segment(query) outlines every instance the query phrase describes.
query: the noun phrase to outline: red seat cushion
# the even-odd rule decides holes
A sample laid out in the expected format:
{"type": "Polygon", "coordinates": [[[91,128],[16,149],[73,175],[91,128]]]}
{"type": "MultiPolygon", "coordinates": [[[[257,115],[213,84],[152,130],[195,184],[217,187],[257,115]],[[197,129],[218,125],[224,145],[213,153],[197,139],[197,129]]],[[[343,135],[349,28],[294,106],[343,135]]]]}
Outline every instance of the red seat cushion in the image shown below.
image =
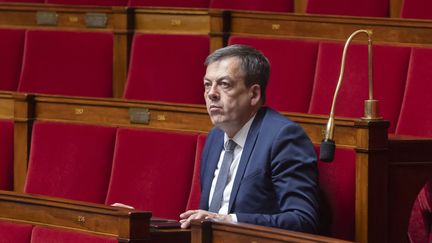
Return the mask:
{"type": "MultiPolygon", "coordinates": [[[[329,163],[319,162],[318,166],[320,177],[320,186],[322,194],[321,211],[322,212],[321,221],[324,235],[325,233],[332,237],[353,241],[354,240],[355,224],[355,185],[356,181],[355,176],[355,167],[356,153],[353,149],[345,148],[337,148],[335,152],[335,157],[333,162],[329,163]]],[[[317,148],[317,153],[319,152],[319,148],[317,148]]]]}
{"type": "Polygon", "coordinates": [[[341,15],[359,16],[382,17],[388,17],[390,12],[389,7],[389,0],[367,0],[357,1],[335,0],[309,0],[307,2],[306,13],[320,14],[341,15]]]}
{"type": "Polygon", "coordinates": [[[106,204],[121,203],[129,205],[141,210],[151,210],[154,217],[171,218],[178,218],[180,213],[184,212],[187,204],[191,186],[192,175],[194,170],[195,152],[197,140],[197,134],[162,131],[119,128],[118,130],[112,174],[106,204]]]}
{"type": "Polygon", "coordinates": [[[268,0],[264,1],[262,0],[210,0],[210,8],[226,9],[241,10],[261,11],[284,12],[292,12],[294,8],[293,0],[268,0]]]}
{"type": "Polygon", "coordinates": [[[134,7],[143,6],[153,6],[174,7],[182,7],[201,8],[208,8],[209,2],[209,0],[181,0],[183,1],[175,0],[129,0],[129,6],[136,6],[134,7]]]}
{"type": "Polygon", "coordinates": [[[271,65],[271,73],[267,89],[266,104],[269,106],[281,111],[294,112],[301,112],[306,113],[308,110],[313,84],[318,47],[318,43],[314,41],[298,40],[258,38],[234,36],[229,39],[229,44],[244,44],[252,46],[261,51],[268,59],[271,65]]]}
{"type": "Polygon", "coordinates": [[[116,132],[115,128],[109,127],[60,123],[36,122],[33,128],[28,172],[25,185],[25,192],[45,195],[97,203],[104,203],[106,196],[111,170],[116,132]]]}
{"type": "Polygon", "coordinates": [[[0,90],[15,91],[17,90],[18,83],[20,75],[23,56],[24,40],[24,30],[16,29],[0,29],[0,51],[1,55],[0,62],[0,90]]]}
{"type": "Polygon", "coordinates": [[[403,102],[401,108],[399,119],[396,131],[397,134],[418,136],[425,137],[432,137],[432,104],[429,91],[432,90],[432,65],[431,61],[432,55],[432,48],[413,48],[409,65],[408,74],[403,102]]]}
{"type": "Polygon", "coordinates": [[[28,30],[26,34],[23,66],[18,90],[24,92],[93,97],[112,97],[113,61],[113,34],[104,32],[76,32],[60,31],[28,30]]]}
{"type": "Polygon", "coordinates": [[[14,165],[13,161],[14,145],[14,124],[12,120],[0,120],[0,146],[1,150],[0,155],[0,190],[13,190],[13,183],[14,165]]]}
{"type": "Polygon", "coordinates": [[[55,228],[50,228],[39,226],[35,226],[33,230],[32,236],[31,243],[74,243],[78,242],[99,243],[116,243],[119,241],[113,237],[97,235],[88,233],[81,231],[77,231],[67,230],[55,228]]]}
{"type": "Polygon", "coordinates": [[[32,232],[33,226],[29,224],[24,224],[8,221],[1,220],[0,223],[0,242],[9,243],[30,243],[31,239],[32,232]]]}
{"type": "Polygon", "coordinates": [[[204,61],[209,53],[209,36],[188,35],[136,34],[134,38],[132,49],[128,78],[125,90],[124,97],[128,99],[157,101],[181,103],[204,104],[202,81],[205,73],[204,61]]]}
{"type": "MultiPolygon", "coordinates": [[[[373,45],[374,85],[374,98],[379,100],[380,114],[383,118],[390,121],[390,125],[389,132],[394,132],[398,118],[402,101],[411,48],[406,47],[383,45],[373,45]]],[[[348,117],[359,118],[364,116],[364,101],[368,99],[368,66],[367,45],[359,44],[353,44],[348,48],[345,66],[344,78],[340,89],[335,108],[335,115],[348,117]]],[[[343,47],[343,43],[338,43],[320,42],[317,67],[309,112],[315,114],[329,114],[334,94],[340,71],[340,66],[343,47]]]]}

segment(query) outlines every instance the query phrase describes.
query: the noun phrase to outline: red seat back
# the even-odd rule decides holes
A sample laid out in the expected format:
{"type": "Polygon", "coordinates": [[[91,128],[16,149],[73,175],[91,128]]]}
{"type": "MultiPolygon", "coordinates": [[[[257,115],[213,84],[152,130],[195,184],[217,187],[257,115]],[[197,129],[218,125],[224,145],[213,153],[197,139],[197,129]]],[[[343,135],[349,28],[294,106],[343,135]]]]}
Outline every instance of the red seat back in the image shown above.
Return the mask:
{"type": "Polygon", "coordinates": [[[412,209],[408,227],[408,236],[411,243],[416,243],[431,242],[432,232],[432,181],[428,181],[425,185],[420,191],[415,201],[412,209]]]}
{"type": "Polygon", "coordinates": [[[115,238],[111,237],[92,234],[81,231],[75,231],[55,228],[51,228],[40,226],[35,226],[33,230],[32,236],[31,243],[71,243],[75,242],[88,243],[116,243],[119,241],[115,238]]]}
{"type": "Polygon", "coordinates": [[[137,209],[144,210],[151,210],[154,217],[171,218],[177,218],[186,208],[190,191],[195,157],[196,153],[197,134],[191,133],[181,133],[175,132],[138,129],[118,128],[115,152],[112,172],[106,204],[119,203],[130,205],[137,209]]]}
{"type": "Polygon", "coordinates": [[[77,96],[104,97],[112,97],[113,61],[113,34],[101,32],[76,32],[60,31],[28,30],[26,34],[23,65],[18,91],[25,92],[77,96]]]}
{"type": "MultiPolygon", "coordinates": [[[[394,132],[398,118],[404,90],[407,70],[409,61],[410,48],[406,47],[379,45],[374,45],[373,50],[374,78],[374,99],[379,100],[380,110],[380,115],[391,122],[389,132],[394,132]]],[[[348,117],[359,118],[364,116],[364,101],[368,99],[368,66],[367,45],[353,44],[348,48],[343,82],[340,89],[335,108],[335,115],[348,117]]],[[[315,114],[329,114],[332,101],[339,75],[343,45],[342,43],[336,43],[324,42],[320,43],[317,67],[309,112],[315,114]]]]}
{"type": "Polygon", "coordinates": [[[14,157],[14,125],[13,121],[9,120],[0,120],[0,146],[1,150],[0,155],[0,190],[13,190],[13,183],[14,165],[13,161],[14,157]]]}
{"type": "Polygon", "coordinates": [[[205,142],[206,138],[206,134],[200,134],[198,137],[197,143],[195,160],[193,174],[190,193],[186,210],[198,209],[199,207],[201,195],[200,178],[200,167],[201,157],[205,142]]]}
{"type": "Polygon", "coordinates": [[[25,186],[25,192],[71,199],[82,201],[98,203],[104,203],[108,187],[111,170],[116,132],[116,128],[88,125],[59,123],[37,122],[34,124],[32,137],[28,171],[25,186]]]}
{"type": "Polygon", "coordinates": [[[184,0],[180,1],[176,0],[129,0],[129,1],[128,5],[133,7],[144,6],[152,6],[173,7],[182,7],[201,8],[208,8],[209,4],[209,0],[184,0]]]}
{"type": "Polygon", "coordinates": [[[241,10],[261,11],[284,12],[292,12],[294,9],[294,4],[293,0],[269,0],[265,1],[259,0],[210,0],[210,8],[224,9],[241,10]]]}
{"type": "Polygon", "coordinates": [[[401,12],[401,17],[404,18],[409,18],[428,19],[432,19],[432,2],[428,0],[404,0],[402,5],[401,12]]]}
{"type": "Polygon", "coordinates": [[[357,1],[335,0],[309,0],[307,2],[306,13],[319,14],[340,15],[359,16],[382,17],[388,17],[390,12],[389,7],[389,0],[367,0],[357,1]]]}
{"type": "Polygon", "coordinates": [[[314,41],[278,39],[271,39],[247,37],[237,37],[230,37],[229,44],[244,44],[252,46],[261,51],[268,59],[271,65],[271,73],[267,89],[266,104],[269,106],[281,111],[294,112],[302,112],[306,113],[308,110],[313,84],[318,47],[318,43],[314,41]]]}
{"type": "Polygon", "coordinates": [[[9,221],[5,221],[1,220],[0,223],[0,242],[9,243],[29,243],[31,242],[31,238],[33,226],[29,224],[23,224],[9,221]]]}
{"type": "MultiPolygon", "coordinates": [[[[337,238],[354,241],[355,233],[355,185],[356,181],[355,174],[355,166],[356,154],[353,149],[343,148],[337,148],[335,152],[335,157],[333,162],[329,163],[319,162],[318,166],[320,177],[320,186],[322,194],[321,210],[322,216],[321,215],[322,233],[332,237],[337,238]]],[[[319,150],[317,147],[317,154],[319,150]]]]}
{"type": "Polygon", "coordinates": [[[1,55],[0,62],[0,90],[15,91],[17,90],[18,83],[20,75],[23,55],[24,41],[24,30],[18,29],[0,29],[0,51],[1,55]]]}
{"type": "Polygon", "coordinates": [[[45,3],[52,4],[56,4],[75,5],[85,5],[104,6],[126,6],[128,1],[129,0],[45,0],[45,3]]]}
{"type": "Polygon", "coordinates": [[[408,72],[404,96],[401,108],[399,119],[396,130],[397,134],[418,136],[425,137],[432,137],[432,104],[429,91],[432,90],[432,65],[431,61],[432,55],[432,48],[413,48],[412,50],[408,72]]]}
{"type": "Polygon", "coordinates": [[[125,89],[124,97],[128,99],[144,100],[183,103],[204,104],[202,81],[205,73],[204,61],[209,53],[209,37],[196,35],[173,35],[151,34],[136,34],[133,41],[130,65],[127,83],[125,89]]]}

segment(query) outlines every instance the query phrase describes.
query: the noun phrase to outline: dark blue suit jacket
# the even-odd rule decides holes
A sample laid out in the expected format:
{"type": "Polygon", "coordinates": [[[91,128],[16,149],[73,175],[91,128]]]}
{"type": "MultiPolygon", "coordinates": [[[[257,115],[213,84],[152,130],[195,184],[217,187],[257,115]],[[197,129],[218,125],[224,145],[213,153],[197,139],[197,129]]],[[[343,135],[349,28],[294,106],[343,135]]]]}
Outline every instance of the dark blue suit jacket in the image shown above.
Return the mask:
{"type": "MultiPolygon", "coordinates": [[[[282,228],[292,230],[313,233],[318,232],[318,174],[316,156],[313,146],[301,127],[273,110],[268,108],[261,108],[257,114],[250,128],[242,154],[229,202],[229,213],[235,213],[239,222],[282,228]]],[[[218,128],[213,128],[208,135],[206,141],[201,160],[201,195],[200,209],[208,210],[208,199],[214,174],[223,145],[224,137],[224,132],[218,128]]]]}

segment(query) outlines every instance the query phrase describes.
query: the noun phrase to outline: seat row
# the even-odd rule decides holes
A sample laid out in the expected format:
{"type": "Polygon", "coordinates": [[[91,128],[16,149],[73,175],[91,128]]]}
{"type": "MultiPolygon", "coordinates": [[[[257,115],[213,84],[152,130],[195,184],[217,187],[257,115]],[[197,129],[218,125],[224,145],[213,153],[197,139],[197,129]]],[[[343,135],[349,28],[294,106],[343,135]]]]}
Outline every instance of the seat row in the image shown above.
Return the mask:
{"type": "Polygon", "coordinates": [[[226,0],[186,0],[178,1],[172,0],[168,1],[154,0],[92,0],[12,0],[3,0],[0,2],[27,3],[41,3],[52,4],[75,5],[112,6],[147,7],[166,7],[207,8],[237,10],[267,11],[274,12],[303,12],[314,14],[348,15],[350,16],[391,17],[432,19],[430,2],[426,0],[384,0],[376,1],[372,0],[356,2],[349,2],[341,0],[333,0],[324,2],[320,1],[310,1],[302,2],[291,0],[275,0],[269,1],[255,0],[251,1],[235,0],[228,1],[226,0]],[[392,11],[400,12],[400,15],[393,16],[392,11]],[[400,7],[400,9],[392,10],[400,7]]]}
{"type": "MultiPolygon", "coordinates": [[[[25,93],[42,93],[46,94],[91,97],[112,97],[112,35],[108,33],[34,30],[8,30],[0,30],[7,38],[1,39],[9,44],[0,47],[7,58],[2,59],[3,80],[0,85],[3,90],[17,91],[25,93]]],[[[268,57],[272,67],[272,71],[269,83],[267,105],[283,112],[293,112],[315,114],[328,114],[330,108],[340,69],[343,43],[339,42],[302,39],[283,39],[241,36],[231,36],[227,44],[248,44],[260,50],[268,57]]],[[[130,60],[130,66],[123,98],[129,100],[151,101],[203,105],[202,79],[205,72],[204,61],[209,52],[209,37],[199,35],[168,35],[139,33],[134,36],[130,60]]],[[[425,111],[432,110],[426,90],[430,89],[431,70],[427,61],[432,55],[432,48],[401,45],[376,44],[373,49],[375,96],[381,103],[381,115],[391,122],[389,133],[430,137],[432,133],[424,119],[419,118],[428,116],[429,112],[418,113],[417,104],[422,104],[425,111]]],[[[348,49],[344,81],[337,102],[335,112],[336,116],[353,117],[362,117],[363,101],[368,99],[367,68],[367,45],[355,44],[348,49]]]]}

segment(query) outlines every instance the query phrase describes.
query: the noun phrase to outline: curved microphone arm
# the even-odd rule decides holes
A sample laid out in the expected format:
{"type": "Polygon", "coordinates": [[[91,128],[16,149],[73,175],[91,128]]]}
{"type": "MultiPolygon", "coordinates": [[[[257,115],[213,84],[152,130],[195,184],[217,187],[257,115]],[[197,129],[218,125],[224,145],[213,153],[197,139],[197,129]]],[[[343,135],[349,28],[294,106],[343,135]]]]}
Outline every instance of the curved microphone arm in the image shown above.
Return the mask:
{"type": "Polygon", "coordinates": [[[355,36],[359,34],[364,33],[368,36],[368,68],[369,90],[369,100],[365,100],[365,115],[362,119],[381,119],[378,115],[378,101],[373,99],[373,75],[372,52],[372,40],[371,38],[372,34],[372,30],[357,30],[350,35],[346,42],[344,47],[342,56],[340,72],[339,77],[334,95],[328,122],[326,128],[325,136],[321,144],[320,149],[320,160],[325,162],[329,162],[333,161],[335,148],[335,143],[333,139],[334,131],[334,111],[338,93],[340,89],[344,74],[346,55],[349,46],[352,40],[355,36]]]}

